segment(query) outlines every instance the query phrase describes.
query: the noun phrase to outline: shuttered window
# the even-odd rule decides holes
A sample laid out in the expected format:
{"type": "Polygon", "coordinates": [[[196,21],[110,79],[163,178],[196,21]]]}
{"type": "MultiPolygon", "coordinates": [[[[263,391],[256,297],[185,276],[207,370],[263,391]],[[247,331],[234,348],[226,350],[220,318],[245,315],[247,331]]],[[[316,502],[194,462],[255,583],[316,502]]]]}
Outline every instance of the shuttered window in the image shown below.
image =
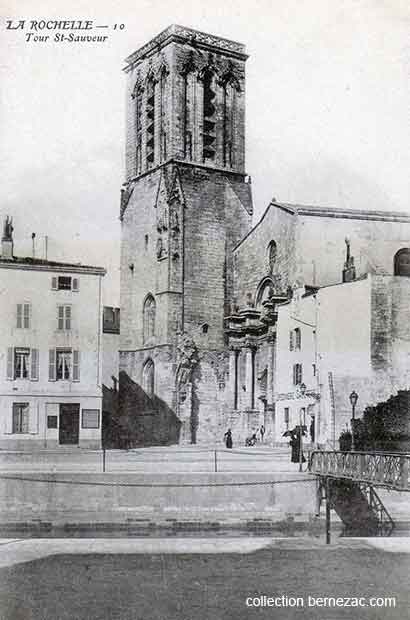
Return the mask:
{"type": "Polygon", "coordinates": [[[30,379],[34,381],[39,380],[39,350],[21,347],[9,347],[7,350],[7,380],[22,379],[30,379]]]}
{"type": "Polygon", "coordinates": [[[64,349],[50,349],[49,354],[49,381],[71,380],[71,381],[76,382],[80,381],[80,350],[64,349]]]}
{"type": "Polygon", "coordinates": [[[51,286],[52,290],[61,290],[78,292],[79,288],[79,278],[73,278],[70,276],[53,276],[51,279],[51,286]]]}
{"type": "Polygon", "coordinates": [[[13,403],[12,414],[12,434],[23,434],[29,432],[29,403],[13,403]]]}
{"type": "Polygon", "coordinates": [[[294,334],[292,330],[289,333],[289,350],[292,351],[294,350],[294,334]]]}
{"type": "Polygon", "coordinates": [[[16,313],[16,327],[20,329],[22,328],[26,329],[30,329],[30,317],[31,313],[30,308],[30,303],[24,303],[22,304],[17,304],[16,313]]]}
{"type": "Polygon", "coordinates": [[[72,314],[70,305],[59,305],[57,308],[57,313],[58,331],[67,331],[71,330],[72,320],[72,314]]]}

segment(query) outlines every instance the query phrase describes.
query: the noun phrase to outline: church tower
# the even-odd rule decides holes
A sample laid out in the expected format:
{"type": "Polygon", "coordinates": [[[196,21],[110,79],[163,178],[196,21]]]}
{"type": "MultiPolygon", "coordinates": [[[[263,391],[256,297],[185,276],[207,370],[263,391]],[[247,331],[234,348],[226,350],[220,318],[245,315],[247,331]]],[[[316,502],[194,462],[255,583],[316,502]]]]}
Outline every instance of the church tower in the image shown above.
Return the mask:
{"type": "Polygon", "coordinates": [[[224,322],[232,304],[233,272],[232,249],[250,229],[252,210],[251,185],[245,173],[245,49],[242,44],[173,24],[126,59],[126,176],[121,198],[122,243],[121,252],[121,300],[120,403],[123,419],[128,421],[129,432],[142,444],[208,441],[220,436],[226,422],[223,418],[228,369],[224,322]]]}

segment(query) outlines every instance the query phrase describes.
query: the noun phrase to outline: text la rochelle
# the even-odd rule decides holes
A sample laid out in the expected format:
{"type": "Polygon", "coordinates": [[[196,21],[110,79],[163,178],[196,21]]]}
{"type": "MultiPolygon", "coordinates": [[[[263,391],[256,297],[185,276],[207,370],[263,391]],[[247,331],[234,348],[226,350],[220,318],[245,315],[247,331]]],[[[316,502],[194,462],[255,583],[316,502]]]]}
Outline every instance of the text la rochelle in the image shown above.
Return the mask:
{"type": "Polygon", "coordinates": [[[6,20],[6,29],[11,30],[23,30],[27,27],[28,29],[36,31],[47,30],[91,30],[93,27],[93,20],[32,20],[28,21],[24,20],[6,20]]]}

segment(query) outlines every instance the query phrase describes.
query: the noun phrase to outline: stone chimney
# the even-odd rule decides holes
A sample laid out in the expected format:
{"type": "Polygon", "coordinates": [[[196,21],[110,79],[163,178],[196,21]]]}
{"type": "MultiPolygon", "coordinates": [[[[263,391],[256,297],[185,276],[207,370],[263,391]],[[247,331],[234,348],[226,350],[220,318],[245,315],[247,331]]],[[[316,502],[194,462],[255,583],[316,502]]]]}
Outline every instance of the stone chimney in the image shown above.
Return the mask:
{"type": "Polygon", "coordinates": [[[13,259],[13,231],[12,218],[10,218],[7,215],[3,227],[3,232],[1,244],[1,257],[7,259],[13,259]]]}

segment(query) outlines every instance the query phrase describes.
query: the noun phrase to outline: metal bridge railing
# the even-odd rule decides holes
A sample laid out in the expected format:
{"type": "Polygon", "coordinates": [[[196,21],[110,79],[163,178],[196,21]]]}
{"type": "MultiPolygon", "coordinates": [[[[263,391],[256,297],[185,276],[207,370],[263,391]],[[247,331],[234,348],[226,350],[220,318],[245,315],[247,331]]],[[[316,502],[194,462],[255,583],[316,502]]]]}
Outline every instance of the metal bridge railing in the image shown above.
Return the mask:
{"type": "Polygon", "coordinates": [[[376,486],[381,486],[402,491],[410,491],[410,482],[409,478],[410,466],[410,454],[373,452],[375,453],[363,452],[317,451],[313,451],[310,456],[309,469],[310,473],[318,475],[349,479],[354,481],[370,483],[376,486]]]}

